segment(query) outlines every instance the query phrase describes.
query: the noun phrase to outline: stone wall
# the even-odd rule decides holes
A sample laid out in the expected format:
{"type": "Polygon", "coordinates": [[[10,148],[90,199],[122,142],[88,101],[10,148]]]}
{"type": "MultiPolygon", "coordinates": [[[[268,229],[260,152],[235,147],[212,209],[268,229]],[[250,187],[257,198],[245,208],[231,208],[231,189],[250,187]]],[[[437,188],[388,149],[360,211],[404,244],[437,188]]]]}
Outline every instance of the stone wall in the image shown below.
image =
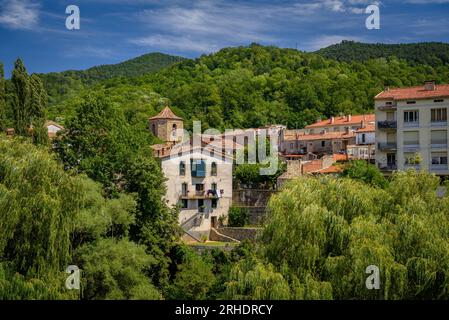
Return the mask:
{"type": "Polygon", "coordinates": [[[255,240],[257,235],[262,229],[260,228],[238,228],[225,227],[217,229],[219,230],[217,231],[221,234],[237,240],[239,241],[250,240],[255,240]]]}

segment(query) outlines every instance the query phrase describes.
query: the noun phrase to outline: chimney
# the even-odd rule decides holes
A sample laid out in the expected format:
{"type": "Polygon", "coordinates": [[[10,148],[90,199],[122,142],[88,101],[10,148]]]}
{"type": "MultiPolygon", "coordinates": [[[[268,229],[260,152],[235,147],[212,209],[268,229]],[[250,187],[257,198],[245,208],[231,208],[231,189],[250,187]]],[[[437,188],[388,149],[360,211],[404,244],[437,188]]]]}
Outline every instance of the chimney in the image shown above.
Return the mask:
{"type": "Polygon", "coordinates": [[[361,121],[361,126],[362,130],[364,128],[366,128],[366,124],[365,119],[361,121]]]}
{"type": "Polygon", "coordinates": [[[435,91],[436,89],[436,83],[433,79],[433,81],[426,81],[424,87],[426,91],[435,91]]]}
{"type": "Polygon", "coordinates": [[[349,122],[352,121],[352,115],[348,115],[347,118],[348,123],[349,122]]]}
{"type": "Polygon", "coordinates": [[[336,118],[332,117],[330,119],[330,124],[334,124],[335,123],[335,119],[336,118]]]}
{"type": "Polygon", "coordinates": [[[389,92],[390,91],[390,87],[389,86],[385,86],[384,89],[385,92],[389,92]]]}

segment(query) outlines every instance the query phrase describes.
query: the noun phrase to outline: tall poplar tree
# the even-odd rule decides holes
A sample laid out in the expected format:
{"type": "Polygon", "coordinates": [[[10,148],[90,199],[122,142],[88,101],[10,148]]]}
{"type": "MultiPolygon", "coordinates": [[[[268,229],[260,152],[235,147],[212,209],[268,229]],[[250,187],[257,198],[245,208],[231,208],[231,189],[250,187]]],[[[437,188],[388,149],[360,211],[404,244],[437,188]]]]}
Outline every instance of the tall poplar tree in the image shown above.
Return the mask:
{"type": "Polygon", "coordinates": [[[21,59],[17,59],[15,63],[14,69],[12,75],[11,81],[13,86],[12,105],[13,109],[13,113],[14,127],[17,134],[22,135],[27,134],[28,125],[27,120],[28,111],[30,99],[30,92],[29,77],[26,70],[24,65],[21,59]]]}
{"type": "Polygon", "coordinates": [[[0,130],[4,129],[5,124],[6,114],[6,92],[5,87],[4,72],[3,65],[4,64],[0,63],[0,130]]]}

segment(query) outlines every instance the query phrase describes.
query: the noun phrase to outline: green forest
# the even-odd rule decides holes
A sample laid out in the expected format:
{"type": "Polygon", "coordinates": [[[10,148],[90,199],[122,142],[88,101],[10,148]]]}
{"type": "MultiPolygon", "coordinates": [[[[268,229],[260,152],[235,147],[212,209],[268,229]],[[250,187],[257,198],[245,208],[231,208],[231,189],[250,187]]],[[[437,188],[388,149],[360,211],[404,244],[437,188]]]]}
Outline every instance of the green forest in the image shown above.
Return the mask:
{"type": "MultiPolygon", "coordinates": [[[[449,70],[447,60],[435,65],[424,63],[417,64],[396,56],[387,55],[364,61],[353,60],[340,62],[320,54],[302,52],[292,49],[284,49],[253,44],[247,47],[225,48],[214,54],[203,56],[195,60],[185,60],[156,72],[148,73],[142,76],[114,78],[91,86],[84,86],[77,88],[78,96],[66,95],[73,79],[69,74],[61,74],[65,81],[60,81],[56,84],[43,77],[50,97],[49,117],[62,120],[73,114],[73,101],[85,92],[94,91],[102,91],[127,110],[145,109],[148,115],[153,115],[163,107],[161,100],[168,99],[175,113],[187,120],[188,129],[192,120],[201,120],[204,128],[249,128],[275,123],[286,125],[290,128],[301,128],[321,118],[342,114],[358,114],[373,111],[373,97],[383,90],[385,86],[398,87],[420,85],[430,79],[443,83],[449,83],[449,70]]],[[[420,51],[409,50],[409,53],[418,55],[420,51]]],[[[433,50],[432,45],[425,45],[429,52],[433,50]]]]}
{"type": "Polygon", "coordinates": [[[449,83],[449,65],[443,62],[436,65],[416,63],[392,56],[359,61],[340,62],[317,54],[253,44],[247,47],[231,48],[193,60],[184,59],[144,74],[120,72],[109,66],[104,75],[80,76],[68,72],[54,76],[29,74],[19,58],[10,79],[6,80],[0,64],[0,128],[15,128],[15,138],[0,135],[0,299],[80,299],[91,300],[114,299],[250,299],[449,299],[449,195],[437,197],[438,178],[425,172],[399,172],[386,180],[375,166],[353,162],[340,177],[302,177],[289,182],[269,200],[269,216],[256,240],[241,243],[231,251],[211,250],[200,255],[180,240],[182,233],[178,223],[178,207],[168,207],[163,198],[165,193],[163,173],[149,146],[159,141],[148,129],[147,120],[167,103],[190,124],[195,118],[204,122],[203,128],[245,128],[278,122],[297,129],[320,118],[343,113],[372,112],[373,98],[385,85],[404,86],[419,84],[428,79],[449,83]],[[379,265],[382,285],[381,290],[365,290],[365,267],[379,265]],[[67,265],[78,265],[81,271],[81,290],[66,290],[67,265]],[[53,142],[48,141],[43,124],[49,118],[64,124],[66,130],[53,142]]]}

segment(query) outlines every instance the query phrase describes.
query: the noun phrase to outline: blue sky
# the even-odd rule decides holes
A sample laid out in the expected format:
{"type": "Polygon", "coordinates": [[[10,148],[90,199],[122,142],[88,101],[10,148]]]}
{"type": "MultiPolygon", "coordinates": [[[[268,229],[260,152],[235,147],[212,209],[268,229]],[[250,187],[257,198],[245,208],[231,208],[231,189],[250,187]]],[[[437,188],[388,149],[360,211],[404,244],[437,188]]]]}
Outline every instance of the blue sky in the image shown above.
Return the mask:
{"type": "Polygon", "coordinates": [[[449,0],[387,0],[383,1],[365,0],[302,0],[298,1],[232,0],[72,0],[0,0],[0,61],[5,64],[5,72],[9,78],[13,62],[18,57],[23,58],[29,72],[47,72],[71,69],[84,69],[95,65],[117,63],[150,52],[161,52],[194,58],[230,46],[247,45],[254,42],[311,51],[339,42],[344,39],[368,42],[401,43],[428,41],[438,41],[449,42],[449,0]],[[381,30],[367,30],[364,22],[368,16],[364,11],[369,4],[378,4],[381,12],[381,30]],[[66,7],[72,4],[79,6],[81,13],[81,29],[69,31],[65,27],[66,7]]]}

